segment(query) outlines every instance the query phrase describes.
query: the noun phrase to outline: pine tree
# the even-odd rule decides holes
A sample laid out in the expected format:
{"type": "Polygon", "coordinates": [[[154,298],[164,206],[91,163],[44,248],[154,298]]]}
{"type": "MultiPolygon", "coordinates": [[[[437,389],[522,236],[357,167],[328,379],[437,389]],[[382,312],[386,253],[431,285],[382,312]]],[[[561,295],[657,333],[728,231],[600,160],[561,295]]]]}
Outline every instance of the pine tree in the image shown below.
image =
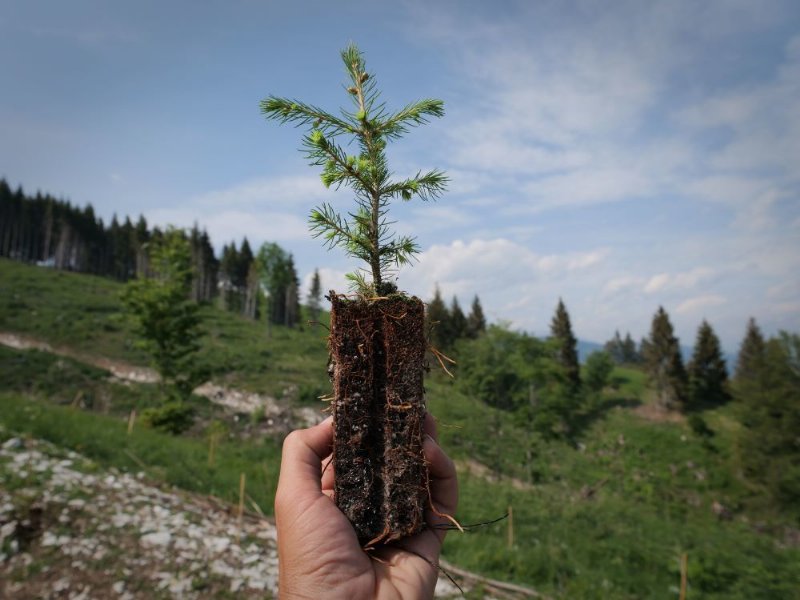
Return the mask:
{"type": "Polygon", "coordinates": [[[310,288],[307,299],[307,303],[309,311],[310,320],[315,322],[318,320],[321,309],[322,293],[322,289],[320,277],[318,269],[315,269],[312,278],[310,288]]]}
{"type": "Polygon", "coordinates": [[[622,342],[622,352],[623,362],[627,364],[636,364],[642,361],[637,351],[636,344],[633,340],[629,332],[628,331],[625,338],[622,342]]]}
{"type": "Polygon", "coordinates": [[[765,343],[763,335],[754,318],[750,318],[747,327],[746,333],[740,347],[735,374],[735,379],[737,383],[756,378],[757,375],[762,368],[765,358],[765,343]]]}
{"type": "Polygon", "coordinates": [[[694,410],[721,405],[729,400],[727,368],[721,352],[719,340],[709,323],[704,320],[698,330],[693,355],[688,367],[688,396],[687,409],[694,410]]]}
{"type": "Polygon", "coordinates": [[[616,330],[613,338],[605,343],[604,349],[616,364],[623,364],[625,360],[622,340],[620,336],[619,330],[616,330]]]}
{"type": "Polygon", "coordinates": [[[580,387],[580,369],[577,351],[577,340],[572,331],[570,317],[563,302],[560,298],[551,325],[551,338],[558,342],[557,361],[564,369],[569,387],[574,391],[580,387]]]}
{"type": "Polygon", "coordinates": [[[448,338],[449,344],[451,346],[458,340],[466,336],[467,330],[467,320],[461,308],[456,296],[453,296],[450,311],[448,338]]]}
{"type": "Polygon", "coordinates": [[[285,266],[287,283],[285,296],[286,300],[285,317],[285,325],[291,328],[300,322],[299,279],[295,267],[292,254],[290,254],[285,266]]]}
{"type": "Polygon", "coordinates": [[[476,294],[471,305],[471,310],[467,320],[466,336],[471,339],[474,339],[486,331],[486,321],[480,301],[476,294]]]}
{"type": "Polygon", "coordinates": [[[643,343],[645,355],[646,368],[657,393],[659,402],[664,408],[677,408],[685,403],[686,397],[687,377],[681,354],[678,340],[674,335],[674,330],[667,314],[663,307],[659,307],[652,321],[650,337],[643,343]]]}
{"type": "Polygon", "coordinates": [[[431,345],[436,349],[443,350],[449,346],[448,331],[450,317],[448,309],[443,300],[438,284],[435,289],[434,298],[428,303],[426,313],[426,327],[429,334],[431,345]]]}
{"type": "MultiPolygon", "coordinates": [[[[763,356],[753,356],[752,368],[736,380],[735,393],[742,425],[737,442],[744,474],[750,479],[764,485],[774,503],[800,517],[800,443],[798,436],[800,425],[800,336],[783,332],[779,337],[770,339],[763,346],[763,356]]],[[[752,329],[756,330],[755,323],[751,320],[752,329]]]]}

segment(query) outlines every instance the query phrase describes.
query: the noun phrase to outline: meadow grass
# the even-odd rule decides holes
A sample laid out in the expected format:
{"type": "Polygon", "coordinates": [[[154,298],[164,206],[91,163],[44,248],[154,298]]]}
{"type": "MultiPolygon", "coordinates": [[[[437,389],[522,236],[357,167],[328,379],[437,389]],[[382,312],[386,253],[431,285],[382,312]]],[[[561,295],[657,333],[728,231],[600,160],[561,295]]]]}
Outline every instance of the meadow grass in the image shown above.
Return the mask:
{"type": "Polygon", "coordinates": [[[280,445],[277,440],[266,438],[259,441],[223,440],[216,450],[214,465],[208,465],[208,443],[205,439],[176,436],[137,426],[128,435],[126,421],[120,418],[58,405],[31,397],[2,392],[0,396],[0,422],[4,426],[3,438],[17,433],[43,439],[64,448],[74,450],[95,461],[99,465],[136,473],[143,470],[149,478],[194,492],[216,496],[230,502],[238,502],[239,479],[242,472],[246,474],[247,492],[263,511],[270,514],[279,470],[280,445]]]}

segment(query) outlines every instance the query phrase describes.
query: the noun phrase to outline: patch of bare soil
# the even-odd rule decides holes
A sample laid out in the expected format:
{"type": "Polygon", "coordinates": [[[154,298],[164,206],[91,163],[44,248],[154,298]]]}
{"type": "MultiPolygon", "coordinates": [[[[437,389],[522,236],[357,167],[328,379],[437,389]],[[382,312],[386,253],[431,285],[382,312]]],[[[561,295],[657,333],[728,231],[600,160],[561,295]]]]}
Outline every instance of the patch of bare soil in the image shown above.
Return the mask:
{"type": "Polygon", "coordinates": [[[485,464],[473,459],[467,459],[463,460],[456,460],[456,465],[459,470],[466,472],[473,476],[483,479],[489,482],[498,482],[507,483],[516,489],[521,490],[530,490],[535,489],[533,485],[520,479],[503,475],[499,475],[485,464]]]}
{"type": "Polygon", "coordinates": [[[672,411],[655,404],[648,403],[640,405],[632,409],[632,412],[641,418],[648,421],[654,422],[681,423],[685,422],[685,417],[680,413],[676,411],[672,411]]]}
{"type": "MultiPolygon", "coordinates": [[[[207,399],[223,407],[233,414],[251,414],[258,413],[264,416],[267,430],[285,433],[299,427],[309,427],[321,421],[324,417],[321,412],[310,407],[294,407],[271,396],[220,386],[208,381],[192,392],[207,399]]],[[[114,360],[103,357],[89,356],[66,347],[55,346],[28,336],[6,332],[0,332],[0,345],[22,350],[33,349],[74,359],[107,371],[111,374],[112,378],[121,382],[148,383],[158,383],[159,374],[153,369],[131,365],[122,361],[114,360]]]]}
{"type": "MultiPolygon", "coordinates": [[[[270,520],[247,513],[240,522],[232,509],[213,499],[161,489],[145,481],[142,475],[99,470],[96,465],[75,452],[65,452],[45,442],[10,438],[0,448],[0,598],[68,598],[72,600],[119,598],[125,600],[159,598],[268,598],[277,596],[277,559],[275,527],[270,520]]],[[[441,577],[435,595],[444,599],[458,594],[455,586],[441,577]]],[[[467,572],[461,579],[466,589],[480,584],[481,579],[467,572]]]]}

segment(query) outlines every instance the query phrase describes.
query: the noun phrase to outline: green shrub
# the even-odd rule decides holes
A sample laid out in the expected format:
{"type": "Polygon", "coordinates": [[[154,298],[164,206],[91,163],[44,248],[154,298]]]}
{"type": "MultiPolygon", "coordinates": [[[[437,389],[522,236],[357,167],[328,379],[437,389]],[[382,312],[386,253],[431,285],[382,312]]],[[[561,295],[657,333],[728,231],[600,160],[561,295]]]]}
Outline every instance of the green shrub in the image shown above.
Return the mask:
{"type": "Polygon", "coordinates": [[[173,401],[156,408],[149,408],[143,411],[141,419],[143,424],[149,427],[177,435],[187,430],[192,426],[194,418],[194,409],[184,403],[173,401]]]}

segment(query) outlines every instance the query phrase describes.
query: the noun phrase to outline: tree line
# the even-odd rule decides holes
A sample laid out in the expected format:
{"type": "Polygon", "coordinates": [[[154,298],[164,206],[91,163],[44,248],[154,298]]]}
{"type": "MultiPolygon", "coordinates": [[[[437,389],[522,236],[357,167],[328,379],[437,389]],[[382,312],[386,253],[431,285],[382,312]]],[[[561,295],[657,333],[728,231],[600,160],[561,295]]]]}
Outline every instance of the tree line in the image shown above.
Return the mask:
{"type": "MultiPolygon", "coordinates": [[[[96,214],[91,204],[80,207],[47,194],[27,195],[20,186],[13,191],[4,178],[0,180],[0,257],[66,270],[108,277],[124,282],[137,278],[156,277],[158,271],[151,266],[151,247],[162,247],[167,232],[157,227],[150,227],[143,215],[134,222],[127,215],[122,222],[115,215],[107,226],[96,214]]],[[[208,233],[195,225],[191,230],[169,230],[169,237],[180,236],[186,241],[189,253],[191,277],[189,299],[202,303],[218,302],[221,307],[254,319],[263,317],[270,323],[293,326],[300,322],[299,282],[292,255],[274,243],[265,243],[255,255],[246,237],[238,246],[234,241],[224,246],[220,258],[216,256],[208,233]]],[[[321,293],[318,293],[314,301],[319,305],[321,293]]]]}

